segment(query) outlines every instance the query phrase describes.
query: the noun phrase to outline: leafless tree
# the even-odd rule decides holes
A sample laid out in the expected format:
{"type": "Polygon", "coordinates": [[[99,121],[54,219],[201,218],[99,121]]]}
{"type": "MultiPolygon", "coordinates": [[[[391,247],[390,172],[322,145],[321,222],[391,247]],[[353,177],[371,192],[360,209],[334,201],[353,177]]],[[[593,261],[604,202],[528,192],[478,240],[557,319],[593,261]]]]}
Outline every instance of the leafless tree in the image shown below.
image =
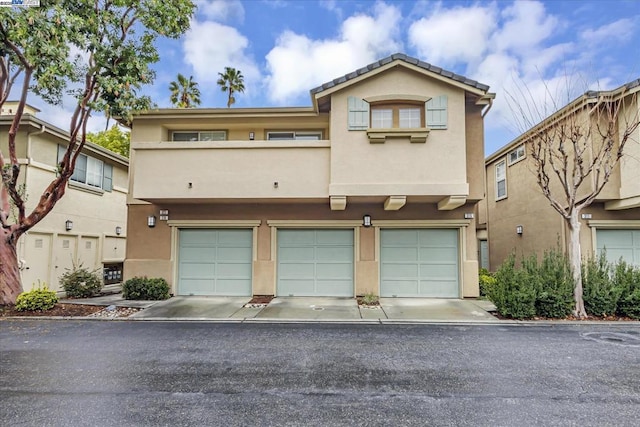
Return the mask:
{"type": "MultiPolygon", "coordinates": [[[[551,205],[564,219],[569,231],[568,253],[575,281],[574,296],[575,305],[574,314],[578,317],[586,317],[583,296],[583,286],[581,270],[580,221],[581,211],[592,204],[608,183],[625,151],[628,142],[638,143],[636,131],[639,125],[639,115],[638,92],[640,88],[640,78],[615,90],[609,91],[589,91],[539,123],[532,123],[531,116],[532,107],[516,100],[516,96],[508,95],[510,105],[520,124],[529,129],[524,137],[531,168],[536,177],[538,186],[551,205]]],[[[531,98],[529,92],[523,91],[520,95],[526,92],[525,98],[531,98]]]]}

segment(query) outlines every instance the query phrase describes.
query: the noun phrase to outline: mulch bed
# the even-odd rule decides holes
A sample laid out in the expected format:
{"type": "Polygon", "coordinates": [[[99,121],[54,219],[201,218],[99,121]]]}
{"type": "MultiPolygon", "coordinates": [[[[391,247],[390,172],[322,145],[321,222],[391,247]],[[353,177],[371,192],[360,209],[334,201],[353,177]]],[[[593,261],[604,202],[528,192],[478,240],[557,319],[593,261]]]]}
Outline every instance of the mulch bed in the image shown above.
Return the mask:
{"type": "Polygon", "coordinates": [[[76,304],[57,303],[51,310],[25,311],[19,311],[15,309],[15,306],[0,305],[0,317],[11,317],[15,316],[22,317],[47,316],[68,317],[66,316],[81,317],[88,316],[104,309],[104,307],[100,306],[76,304]]]}
{"type": "Polygon", "coordinates": [[[269,304],[274,297],[273,295],[256,295],[246,304],[269,304]]]}

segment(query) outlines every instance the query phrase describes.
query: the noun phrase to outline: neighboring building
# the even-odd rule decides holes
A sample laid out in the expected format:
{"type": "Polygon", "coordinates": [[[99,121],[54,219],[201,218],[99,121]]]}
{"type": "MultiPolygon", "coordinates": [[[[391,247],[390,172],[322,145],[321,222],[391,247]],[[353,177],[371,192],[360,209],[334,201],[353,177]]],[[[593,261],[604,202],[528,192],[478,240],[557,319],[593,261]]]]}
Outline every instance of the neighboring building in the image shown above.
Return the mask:
{"type": "MultiPolygon", "coordinates": [[[[558,246],[565,250],[569,232],[564,220],[552,207],[539,188],[531,161],[527,135],[538,130],[551,120],[545,120],[542,124],[535,127],[487,158],[486,162],[487,197],[485,206],[487,210],[488,238],[490,269],[495,270],[512,251],[518,256],[540,253],[558,246]]],[[[640,267],[640,128],[638,128],[625,145],[625,152],[609,181],[593,204],[582,211],[580,238],[583,256],[588,257],[599,253],[606,248],[606,257],[614,262],[621,258],[640,267]]],[[[587,115],[602,96],[624,96],[625,114],[620,115],[617,125],[620,130],[616,136],[618,138],[627,121],[637,120],[640,115],[638,96],[640,89],[640,80],[636,80],[613,91],[587,92],[549,118],[562,120],[569,111],[587,115]]],[[[592,188],[593,180],[585,180],[582,188],[586,191],[592,188]]],[[[555,188],[556,195],[561,188],[555,188]]],[[[478,233],[480,238],[487,235],[478,233]]]]}
{"type": "Polygon", "coordinates": [[[388,297],[438,297],[457,298],[478,296],[478,267],[474,208],[484,196],[483,114],[494,99],[487,86],[398,53],[311,90],[312,107],[271,108],[161,109],[139,114],[133,117],[127,251],[124,279],[136,276],[163,277],[172,285],[172,293],[182,295],[352,296],[373,293],[388,297]]]}
{"type": "MultiPolygon", "coordinates": [[[[58,281],[60,276],[75,265],[82,265],[87,268],[101,271],[105,266],[111,270],[105,279],[106,283],[120,281],[126,246],[126,196],[128,184],[128,159],[94,144],[87,142],[76,164],[76,169],[63,196],[48,215],[18,240],[18,257],[21,263],[23,289],[28,290],[39,281],[48,285],[50,289],[61,291],[58,281]]],[[[69,133],[36,117],[38,110],[26,105],[16,140],[17,154],[21,167],[20,179],[26,190],[26,213],[30,213],[44,190],[55,176],[59,157],[69,144],[69,133]]],[[[0,119],[0,147],[3,153],[8,153],[8,132],[17,103],[5,102],[0,119]]]]}

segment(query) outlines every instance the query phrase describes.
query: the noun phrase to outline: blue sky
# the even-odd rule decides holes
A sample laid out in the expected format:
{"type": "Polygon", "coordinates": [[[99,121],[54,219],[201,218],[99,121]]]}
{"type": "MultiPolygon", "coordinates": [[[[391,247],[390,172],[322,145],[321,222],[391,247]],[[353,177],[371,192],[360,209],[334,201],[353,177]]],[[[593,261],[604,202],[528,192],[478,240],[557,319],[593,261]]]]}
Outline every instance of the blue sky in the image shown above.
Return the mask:
{"type": "MultiPolygon", "coordinates": [[[[495,104],[485,119],[485,153],[490,154],[522,133],[506,99],[524,92],[539,105],[538,115],[550,113],[549,96],[561,105],[588,89],[611,89],[640,77],[640,0],[494,1],[365,1],[197,0],[198,11],[188,32],[180,40],[163,40],[158,43],[161,60],[155,67],[157,74],[155,84],[144,89],[160,107],[170,107],[168,86],[178,73],[194,76],[202,93],[202,107],[224,107],[227,99],[214,82],[226,65],[240,69],[245,77],[246,92],[237,96],[235,107],[287,106],[309,106],[311,88],[396,52],[401,52],[489,85],[496,96],[495,104]]],[[[40,116],[64,128],[68,128],[68,115],[31,99],[30,102],[43,110],[40,116]]],[[[98,115],[90,122],[93,130],[104,127],[104,119],[98,115]]]]}

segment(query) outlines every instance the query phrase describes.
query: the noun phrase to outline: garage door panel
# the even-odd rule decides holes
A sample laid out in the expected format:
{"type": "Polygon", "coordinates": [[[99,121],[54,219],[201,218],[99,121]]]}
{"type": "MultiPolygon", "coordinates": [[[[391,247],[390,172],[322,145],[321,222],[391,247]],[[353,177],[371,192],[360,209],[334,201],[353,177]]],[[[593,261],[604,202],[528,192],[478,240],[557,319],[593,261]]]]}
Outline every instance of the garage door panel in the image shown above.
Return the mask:
{"type": "Polygon", "coordinates": [[[418,242],[419,237],[415,230],[384,230],[382,231],[385,235],[385,246],[409,246],[411,245],[415,246],[418,242]],[[390,234],[389,231],[393,231],[390,234]]]}
{"type": "Polygon", "coordinates": [[[457,259],[457,248],[420,248],[420,261],[430,263],[449,262],[453,259],[457,259]]]}
{"type": "Polygon", "coordinates": [[[313,263],[281,263],[279,267],[279,274],[283,277],[288,279],[291,278],[313,278],[315,274],[315,267],[313,263]]]}
{"type": "Polygon", "coordinates": [[[421,246],[434,247],[457,247],[457,234],[452,232],[452,230],[448,229],[432,229],[428,230],[420,230],[420,242],[421,246]]]}
{"type": "Polygon", "coordinates": [[[352,280],[337,280],[333,279],[328,281],[318,280],[316,282],[316,286],[315,293],[309,296],[316,295],[328,295],[342,297],[349,297],[353,296],[353,292],[351,291],[352,285],[352,280]]]}
{"type": "Polygon", "coordinates": [[[388,292],[386,296],[392,297],[399,296],[419,296],[419,282],[416,280],[390,280],[385,282],[385,287],[388,292]]]}
{"type": "Polygon", "coordinates": [[[596,232],[598,254],[606,251],[606,259],[611,262],[617,262],[621,259],[627,262],[640,266],[640,230],[622,229],[598,229],[596,232]]]}
{"type": "Polygon", "coordinates": [[[314,258],[314,249],[307,247],[284,247],[278,250],[278,255],[279,259],[286,260],[286,262],[290,262],[305,261],[314,258]]]}
{"type": "Polygon", "coordinates": [[[315,255],[315,259],[318,261],[326,261],[341,260],[350,261],[353,256],[353,247],[317,247],[315,255]]]}
{"type": "Polygon", "coordinates": [[[424,281],[426,282],[421,282],[421,286],[427,289],[434,297],[445,298],[454,298],[458,297],[458,294],[452,290],[458,283],[454,281],[424,281]]]}
{"type": "Polygon", "coordinates": [[[416,264],[393,264],[383,263],[382,268],[382,277],[407,278],[414,278],[418,276],[419,266],[416,264]]]}
{"type": "Polygon", "coordinates": [[[229,247],[251,247],[252,243],[252,239],[251,238],[252,234],[252,230],[234,230],[236,229],[224,230],[217,230],[218,244],[222,244],[229,247]]]}
{"type": "Polygon", "coordinates": [[[418,248],[399,247],[395,247],[386,247],[381,250],[381,258],[387,262],[391,262],[398,261],[402,262],[409,261],[418,261],[418,248]]]}
{"type": "Polygon", "coordinates": [[[216,282],[216,295],[237,296],[243,296],[247,295],[242,291],[248,287],[251,288],[251,281],[244,279],[232,279],[218,278],[216,282]]]}
{"type": "Polygon", "coordinates": [[[351,232],[345,232],[345,230],[317,230],[317,236],[316,245],[338,245],[351,246],[352,248],[353,242],[353,236],[351,232]]]}
{"type": "Polygon", "coordinates": [[[278,232],[278,244],[284,246],[305,244],[303,245],[313,245],[315,241],[315,234],[314,230],[298,230],[294,233],[286,232],[290,230],[286,230],[278,232]]]}
{"type": "MultiPolygon", "coordinates": [[[[436,278],[438,279],[456,277],[457,275],[457,265],[453,264],[449,265],[437,264],[432,265],[428,265],[422,266],[420,274],[420,279],[429,279],[436,278]]],[[[449,281],[455,281],[454,279],[449,281]]]]}
{"type": "Polygon", "coordinates": [[[183,278],[181,281],[181,285],[186,289],[188,289],[188,294],[197,295],[211,295],[211,284],[209,279],[190,279],[183,278]]]}
{"type": "Polygon", "coordinates": [[[185,278],[199,278],[210,277],[215,274],[215,264],[207,263],[185,263],[182,267],[181,272],[181,276],[185,278]]]}
{"type": "Polygon", "coordinates": [[[240,261],[246,263],[246,259],[251,259],[252,253],[252,248],[240,248],[234,247],[228,248],[228,247],[223,250],[218,250],[217,257],[218,262],[235,261],[240,261]]]}
{"type": "Polygon", "coordinates": [[[183,247],[181,250],[181,259],[189,260],[186,262],[210,262],[216,258],[216,250],[211,248],[183,247]]]}
{"type": "Polygon", "coordinates": [[[303,280],[303,279],[298,280],[294,280],[284,279],[280,280],[278,284],[278,291],[279,295],[283,295],[288,296],[288,295],[303,296],[311,296],[315,295],[315,278],[303,280]]]}
{"type": "Polygon", "coordinates": [[[335,279],[340,279],[351,280],[353,268],[353,265],[350,263],[328,263],[322,264],[318,263],[320,264],[316,264],[316,276],[319,280],[328,278],[335,279]]]}
{"type": "Polygon", "coordinates": [[[215,240],[215,234],[209,230],[181,230],[180,235],[180,242],[182,246],[205,246],[205,247],[210,245],[212,240],[212,235],[215,240]]]}

